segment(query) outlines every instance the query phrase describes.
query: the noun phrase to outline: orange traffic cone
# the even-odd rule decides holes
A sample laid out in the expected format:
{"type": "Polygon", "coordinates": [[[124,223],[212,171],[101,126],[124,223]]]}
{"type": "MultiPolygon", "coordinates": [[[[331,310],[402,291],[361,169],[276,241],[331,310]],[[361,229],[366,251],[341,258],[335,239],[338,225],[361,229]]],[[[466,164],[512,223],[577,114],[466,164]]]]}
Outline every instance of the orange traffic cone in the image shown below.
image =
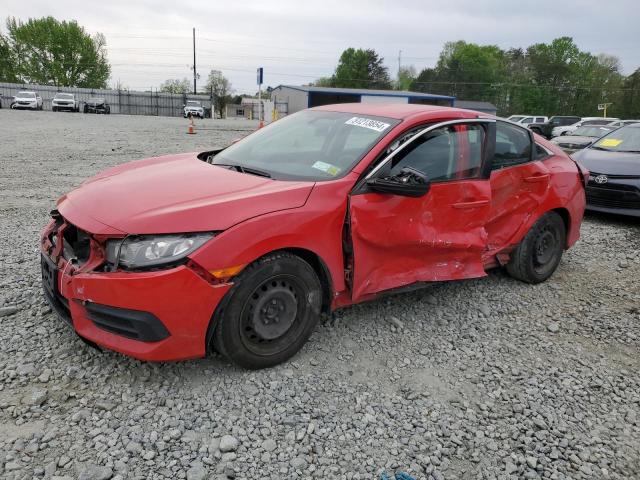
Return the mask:
{"type": "Polygon", "coordinates": [[[188,134],[196,134],[195,129],[195,127],[193,117],[192,118],[191,116],[190,121],[188,128],[188,134]]]}
{"type": "Polygon", "coordinates": [[[264,122],[262,119],[259,123],[259,129],[264,127],[264,122]]]}

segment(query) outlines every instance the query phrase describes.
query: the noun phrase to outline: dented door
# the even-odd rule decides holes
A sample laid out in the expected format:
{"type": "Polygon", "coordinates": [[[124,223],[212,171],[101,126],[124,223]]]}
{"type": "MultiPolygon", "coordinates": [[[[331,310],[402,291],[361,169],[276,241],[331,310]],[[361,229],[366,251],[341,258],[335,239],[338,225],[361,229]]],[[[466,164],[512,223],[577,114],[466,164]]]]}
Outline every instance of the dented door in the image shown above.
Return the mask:
{"type": "MultiPolygon", "coordinates": [[[[418,198],[371,192],[354,192],[350,199],[350,221],[353,252],[353,274],[352,295],[355,302],[369,295],[419,282],[438,281],[481,277],[486,275],[483,265],[482,254],[488,244],[485,223],[489,215],[491,200],[491,189],[487,172],[484,168],[485,156],[484,148],[480,159],[482,163],[473,178],[451,179],[433,182],[428,193],[418,198]]],[[[455,154],[460,158],[470,152],[469,145],[458,141],[455,154]]],[[[485,138],[485,143],[490,143],[493,139],[485,138]]]]}

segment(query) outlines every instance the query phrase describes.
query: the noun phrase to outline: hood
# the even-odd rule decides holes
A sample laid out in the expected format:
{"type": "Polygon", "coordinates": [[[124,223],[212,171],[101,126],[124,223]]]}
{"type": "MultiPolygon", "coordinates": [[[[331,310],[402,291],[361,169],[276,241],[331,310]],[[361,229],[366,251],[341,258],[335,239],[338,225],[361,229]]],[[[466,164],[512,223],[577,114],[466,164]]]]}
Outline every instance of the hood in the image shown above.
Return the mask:
{"type": "Polygon", "coordinates": [[[569,144],[588,145],[598,139],[596,138],[584,136],[566,135],[561,137],[557,137],[552,140],[555,143],[559,145],[569,144]]]}
{"type": "Polygon", "coordinates": [[[304,205],[313,187],[314,182],[300,182],[280,181],[234,171],[212,165],[198,159],[196,153],[155,158],[133,162],[110,169],[95,176],[59,200],[57,208],[64,217],[80,228],[96,234],[103,233],[152,234],[224,230],[247,219],[275,211],[300,207],[304,205]]]}
{"type": "Polygon", "coordinates": [[[636,153],[612,152],[605,151],[592,148],[587,148],[575,154],[574,153],[573,158],[586,167],[589,171],[597,173],[612,175],[637,176],[640,177],[640,154],[636,153]]]}

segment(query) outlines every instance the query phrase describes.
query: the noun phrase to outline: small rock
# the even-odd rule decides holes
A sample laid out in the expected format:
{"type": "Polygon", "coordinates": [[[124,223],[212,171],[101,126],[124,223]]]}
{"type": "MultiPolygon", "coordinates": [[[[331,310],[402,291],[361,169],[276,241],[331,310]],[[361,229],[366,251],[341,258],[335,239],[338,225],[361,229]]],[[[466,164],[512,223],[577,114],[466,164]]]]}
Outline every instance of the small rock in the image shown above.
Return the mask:
{"type": "Polygon", "coordinates": [[[537,465],[537,459],[536,457],[528,456],[526,458],[526,462],[529,467],[533,469],[535,469],[537,465]]]}
{"type": "Polygon", "coordinates": [[[229,452],[234,451],[238,448],[239,442],[236,438],[230,435],[225,435],[221,438],[219,448],[221,452],[229,452]]]}
{"type": "Polygon", "coordinates": [[[187,470],[186,475],[187,480],[203,480],[207,477],[207,472],[203,465],[199,464],[195,464],[187,470]]]}
{"type": "Polygon", "coordinates": [[[19,310],[17,306],[8,306],[0,308],[0,317],[8,316],[13,314],[17,312],[19,310]]]}
{"type": "Polygon", "coordinates": [[[290,462],[290,464],[293,468],[298,469],[303,468],[307,463],[305,458],[301,456],[300,456],[293,458],[290,462]]]}
{"type": "Polygon", "coordinates": [[[547,330],[552,333],[557,333],[559,330],[559,324],[556,322],[551,322],[551,323],[547,325],[547,330]]]}
{"type": "Polygon", "coordinates": [[[32,391],[32,393],[23,397],[22,402],[23,404],[33,406],[40,406],[46,401],[48,397],[48,393],[46,389],[37,389],[32,391]]]}
{"type": "Polygon", "coordinates": [[[274,451],[277,447],[277,446],[276,442],[272,439],[266,439],[262,444],[262,448],[268,452],[270,452],[274,451]]]}
{"type": "Polygon", "coordinates": [[[85,467],[78,476],[78,480],[108,480],[112,478],[113,472],[111,468],[90,464],[85,466],[85,467]]]}
{"type": "Polygon", "coordinates": [[[403,322],[396,317],[392,316],[387,319],[387,320],[392,326],[399,330],[403,329],[405,327],[404,326],[403,322]]]}

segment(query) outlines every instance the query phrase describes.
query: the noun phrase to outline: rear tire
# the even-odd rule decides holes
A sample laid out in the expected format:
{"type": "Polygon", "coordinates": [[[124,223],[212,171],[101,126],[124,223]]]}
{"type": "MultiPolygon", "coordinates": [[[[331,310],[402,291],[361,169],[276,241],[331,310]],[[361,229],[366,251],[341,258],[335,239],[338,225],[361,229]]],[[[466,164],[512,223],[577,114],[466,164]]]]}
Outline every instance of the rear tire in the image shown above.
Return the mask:
{"type": "Polygon", "coordinates": [[[557,268],[560,262],[566,242],[566,229],[563,219],[555,212],[548,212],[535,223],[521,242],[512,253],[510,261],[506,267],[510,276],[522,281],[533,284],[541,283],[549,278],[557,268]]]}
{"type": "Polygon", "coordinates": [[[298,352],[311,335],[319,319],[322,300],[322,286],[314,270],[307,262],[290,253],[282,252],[267,255],[247,267],[234,281],[235,285],[227,294],[216,313],[212,344],[216,350],[235,364],[248,369],[258,369],[274,366],[287,360],[298,352]]]}

